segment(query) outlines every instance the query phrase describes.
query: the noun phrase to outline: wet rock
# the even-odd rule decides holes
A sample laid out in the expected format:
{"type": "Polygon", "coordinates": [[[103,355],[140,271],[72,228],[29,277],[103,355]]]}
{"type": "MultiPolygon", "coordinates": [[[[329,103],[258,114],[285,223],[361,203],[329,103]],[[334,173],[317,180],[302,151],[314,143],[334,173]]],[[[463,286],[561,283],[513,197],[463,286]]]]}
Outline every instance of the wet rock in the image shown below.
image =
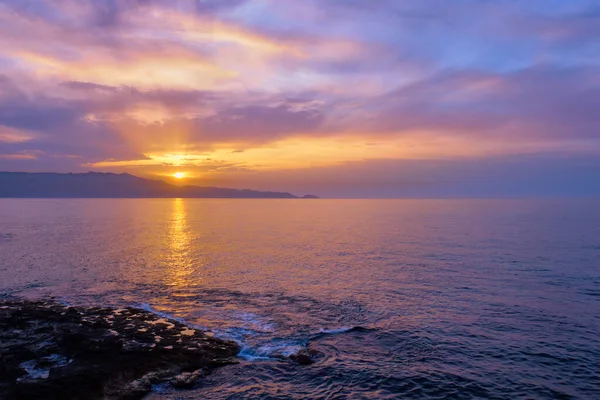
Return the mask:
{"type": "Polygon", "coordinates": [[[104,388],[104,393],[106,398],[119,399],[138,399],[142,397],[151,391],[152,386],[152,382],[144,377],[127,383],[122,383],[114,387],[108,386],[104,388]]]}
{"type": "Polygon", "coordinates": [[[193,372],[184,372],[174,377],[170,381],[171,385],[177,388],[189,388],[193,386],[198,380],[206,375],[206,372],[203,370],[197,370],[193,372]]]}
{"type": "Polygon", "coordinates": [[[152,384],[168,381],[179,387],[191,386],[213,368],[235,362],[233,358],[239,350],[237,343],[217,339],[173,320],[164,318],[143,310],[132,308],[123,309],[70,307],[51,301],[0,300],[0,399],[138,399],[151,389],[152,384]]]}
{"type": "Polygon", "coordinates": [[[313,360],[310,353],[305,349],[303,349],[298,352],[289,356],[291,360],[296,362],[301,365],[309,365],[313,363],[313,360]]]}
{"type": "Polygon", "coordinates": [[[289,359],[301,365],[309,365],[314,363],[315,359],[319,354],[317,351],[309,348],[302,348],[297,352],[289,355],[289,359]]]}

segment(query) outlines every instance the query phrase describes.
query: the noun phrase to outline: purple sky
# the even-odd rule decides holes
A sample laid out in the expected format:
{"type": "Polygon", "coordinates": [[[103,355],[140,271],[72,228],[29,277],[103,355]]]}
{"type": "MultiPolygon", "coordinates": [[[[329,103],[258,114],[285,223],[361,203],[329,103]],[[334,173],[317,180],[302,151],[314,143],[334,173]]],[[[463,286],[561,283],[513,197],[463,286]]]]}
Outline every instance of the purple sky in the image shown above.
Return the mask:
{"type": "Polygon", "coordinates": [[[280,190],[334,197],[437,197],[574,196],[600,195],[600,2],[575,0],[486,1],[482,0],[226,0],[166,1],[144,0],[0,0],[0,170],[73,172],[94,171],[125,172],[174,182],[173,173],[183,171],[185,183],[227,187],[280,190]]]}

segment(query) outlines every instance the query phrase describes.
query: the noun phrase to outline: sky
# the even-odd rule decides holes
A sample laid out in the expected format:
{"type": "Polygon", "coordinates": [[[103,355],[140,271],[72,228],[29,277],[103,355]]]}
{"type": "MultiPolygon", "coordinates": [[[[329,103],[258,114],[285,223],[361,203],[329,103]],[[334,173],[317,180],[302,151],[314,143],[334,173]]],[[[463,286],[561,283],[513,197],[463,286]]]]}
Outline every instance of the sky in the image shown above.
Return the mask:
{"type": "Polygon", "coordinates": [[[311,193],[327,197],[489,197],[600,196],[600,3],[596,0],[219,0],[0,0],[0,171],[57,172],[123,172],[173,183],[311,193]]]}

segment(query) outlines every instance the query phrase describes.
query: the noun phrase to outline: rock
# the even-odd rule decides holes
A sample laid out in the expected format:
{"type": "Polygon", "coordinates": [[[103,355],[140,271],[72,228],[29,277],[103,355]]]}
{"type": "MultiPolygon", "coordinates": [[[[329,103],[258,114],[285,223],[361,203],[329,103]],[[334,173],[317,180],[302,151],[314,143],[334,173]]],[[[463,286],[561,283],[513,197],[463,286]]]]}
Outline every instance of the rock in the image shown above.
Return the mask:
{"type": "Polygon", "coordinates": [[[291,360],[296,362],[301,365],[309,365],[313,363],[313,360],[311,356],[307,350],[303,349],[298,352],[289,356],[291,360]]]}
{"type": "Polygon", "coordinates": [[[308,365],[313,364],[315,359],[319,353],[315,350],[308,348],[302,348],[297,352],[289,356],[289,359],[301,365],[308,365]]]}
{"type": "Polygon", "coordinates": [[[70,307],[51,301],[27,301],[10,299],[0,301],[0,398],[5,399],[137,399],[147,393],[155,383],[169,382],[178,387],[192,385],[213,368],[235,362],[233,358],[239,350],[237,343],[217,339],[176,321],[160,317],[147,311],[131,308],[122,309],[70,307]]]}
{"type": "Polygon", "coordinates": [[[171,385],[177,388],[189,388],[193,386],[200,378],[205,376],[206,374],[204,370],[197,370],[193,372],[185,372],[178,375],[174,377],[169,381],[171,385]]]}
{"type": "Polygon", "coordinates": [[[143,377],[144,378],[137,379],[129,383],[121,384],[116,387],[112,387],[108,386],[104,388],[104,393],[107,398],[120,399],[138,399],[142,397],[151,391],[152,386],[152,382],[147,378],[143,377]]]}

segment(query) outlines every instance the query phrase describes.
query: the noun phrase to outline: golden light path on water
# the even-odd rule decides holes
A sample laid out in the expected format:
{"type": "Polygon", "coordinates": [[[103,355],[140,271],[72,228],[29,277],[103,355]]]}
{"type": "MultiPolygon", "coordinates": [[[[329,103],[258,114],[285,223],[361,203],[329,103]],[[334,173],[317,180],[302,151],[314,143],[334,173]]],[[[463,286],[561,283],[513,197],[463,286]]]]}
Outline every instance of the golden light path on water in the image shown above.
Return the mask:
{"type": "Polygon", "coordinates": [[[184,201],[180,198],[174,198],[172,205],[172,210],[171,223],[168,236],[169,248],[170,253],[167,258],[167,283],[171,286],[183,286],[189,284],[191,277],[194,272],[194,263],[191,255],[192,239],[192,234],[189,228],[187,220],[187,214],[184,201]]]}

